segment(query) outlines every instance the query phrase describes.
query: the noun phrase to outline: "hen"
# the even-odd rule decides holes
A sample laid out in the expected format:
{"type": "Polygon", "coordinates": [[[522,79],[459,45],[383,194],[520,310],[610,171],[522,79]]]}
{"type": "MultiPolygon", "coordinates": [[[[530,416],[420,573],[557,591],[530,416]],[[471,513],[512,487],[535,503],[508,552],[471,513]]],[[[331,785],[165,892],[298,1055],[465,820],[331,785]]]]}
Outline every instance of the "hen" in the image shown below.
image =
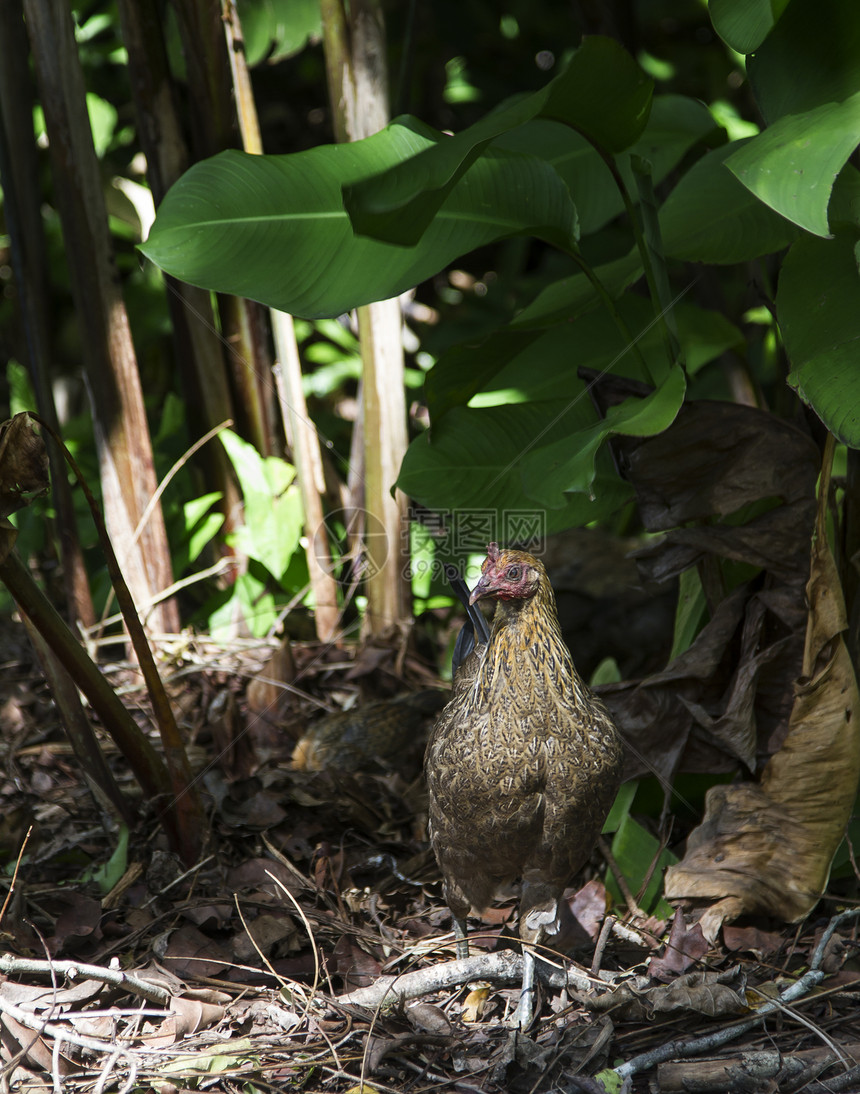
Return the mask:
{"type": "MultiPolygon", "coordinates": [[[[433,726],[425,757],[431,842],[444,878],[445,899],[454,917],[459,957],[468,956],[465,921],[470,909],[484,910],[500,886],[522,878],[518,933],[525,944],[550,943],[559,930],[559,897],[591,853],[620,782],[622,755],[620,739],[608,713],[578,676],[560,632],[553,591],[542,562],[525,552],[500,549],[492,542],[469,604],[491,597],[497,602],[488,643],[476,645],[455,675],[453,695],[433,726]]],[[[525,1029],[533,1015],[534,957],[524,948],[523,988],[515,1021],[525,1029]]]]}

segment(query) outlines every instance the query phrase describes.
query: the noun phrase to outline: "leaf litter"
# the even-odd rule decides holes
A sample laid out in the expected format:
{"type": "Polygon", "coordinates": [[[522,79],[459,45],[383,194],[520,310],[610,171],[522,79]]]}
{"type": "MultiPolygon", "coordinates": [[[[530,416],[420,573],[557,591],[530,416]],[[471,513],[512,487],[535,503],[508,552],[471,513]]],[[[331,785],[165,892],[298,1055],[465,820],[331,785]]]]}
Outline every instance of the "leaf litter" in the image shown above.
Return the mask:
{"type": "MultiPolygon", "coordinates": [[[[677,912],[664,943],[661,924],[638,944],[612,934],[595,978],[588,972],[608,897],[597,874],[569,896],[586,943],[571,959],[553,956],[543,979],[541,1019],[527,1036],[515,1035],[505,1026],[520,975],[518,948],[507,925],[515,906],[504,902],[472,954],[473,972],[446,984],[440,970],[455,968],[449,917],[421,827],[420,774],[305,772],[290,768],[294,739],[284,734],[276,747],[266,737],[265,758],[231,771],[232,751],[202,776],[212,791],[210,854],[189,874],[165,851],[154,854],[144,832],[133,834],[126,871],[133,881],[116,902],[84,879],[87,863],[108,857],[115,834],[102,827],[94,804],[67,763],[59,729],[42,721],[39,749],[23,746],[32,706],[24,706],[17,747],[6,759],[16,767],[27,813],[40,816],[2,925],[9,954],[44,960],[43,938],[55,961],[54,978],[10,965],[0,988],[3,1057],[10,1079],[22,1089],[47,1089],[57,1076],[64,1090],[90,1090],[103,1074],[120,1089],[135,1070],[134,1088],[231,1089],[236,1082],[301,1086],[313,1090],[423,1090],[442,1085],[464,1090],[547,1089],[560,1082],[587,1090],[586,1078],[651,1045],[676,1037],[679,1013],[687,1035],[740,1015],[807,964],[814,939],[773,935],[763,966],[761,929],[735,927],[731,948],[703,944],[700,929],[677,912]],[[125,985],[74,974],[84,964],[107,970],[117,966],[167,993],[160,1007],[125,985]],[[393,977],[394,986],[381,1006],[358,1005],[351,996],[393,977]],[[426,976],[420,995],[411,1000],[397,988],[415,974],[426,976]]],[[[223,666],[184,677],[184,688],[211,692],[252,674],[270,652],[266,649],[234,653],[242,673],[223,666]]],[[[857,1004],[851,981],[805,1010],[826,1027],[857,1004]]],[[[204,757],[210,754],[205,705],[188,703],[191,735],[204,757]]],[[[833,973],[849,971],[854,954],[849,932],[833,973]]],[[[237,693],[238,725],[252,725],[255,716],[237,693]]],[[[9,780],[0,790],[5,806],[21,794],[9,780]]],[[[792,1049],[802,1027],[786,1022],[792,1049]]],[[[328,674],[342,689],[344,669],[328,674]]]]}
{"type": "MultiPolygon", "coordinates": [[[[764,567],[764,578],[748,580],[717,602],[691,647],[663,669],[603,691],[632,740],[631,771],[763,771],[761,780],[712,789],[703,830],[693,834],[675,877],[696,876],[696,852],[732,827],[734,802],[767,792],[778,800],[761,805],[753,842],[773,833],[768,864],[755,859],[745,888],[725,857],[704,871],[708,902],[739,899],[734,926],[678,907],[668,923],[609,902],[598,855],[566,902],[578,924],[573,955],[544,954],[539,1019],[525,1036],[507,1028],[522,970],[510,896],[475,930],[468,963],[455,961],[450,919],[426,839],[417,722],[410,722],[409,749],[374,747],[348,756],[350,768],[295,762],[296,742],[344,713],[353,732],[358,713],[438,685],[434,670],[415,655],[378,644],[360,654],[299,642],[215,644],[203,637],[176,640],[168,685],[209,801],[209,837],[203,858],[188,871],[160,844],[155,803],[121,856],[122,836],[100,813],[77,770],[27,649],[9,634],[2,638],[9,693],[2,707],[5,771],[0,786],[0,839],[11,862],[33,830],[2,920],[6,957],[0,960],[0,1046],[6,1083],[18,1089],[244,1089],[293,1086],[322,1091],[649,1089],[655,1067],[659,1089],[683,1089],[693,1072],[673,1072],[697,1041],[728,1068],[756,1068],[777,1043],[782,1067],[768,1073],[772,1089],[855,1089],[859,1038],[855,919],[834,918],[836,892],[798,930],[780,931],[780,921],[812,912],[827,876],[809,877],[799,843],[780,858],[779,845],[800,826],[803,847],[841,833],[824,795],[807,793],[814,767],[803,750],[828,733],[846,746],[840,780],[826,791],[839,798],[839,825],[844,828],[855,745],[856,706],[840,643],[844,623],[829,591],[838,588],[819,534],[811,570],[795,548],[812,520],[817,452],[791,428],[778,441],[795,447],[793,493],[741,524],[689,526],[760,502],[773,483],[747,480],[737,460],[738,483],[703,479],[682,503],[670,495],[678,464],[631,443],[624,456],[632,482],[655,497],[643,510],[665,539],[639,560],[662,578],[698,553],[703,573],[712,554],[764,567]],[[120,866],[115,879],[95,869],[110,860],[120,866]],[[799,611],[807,580],[812,612],[799,611]],[[763,889],[772,894],[761,904],[748,894],[763,889]]],[[[702,442],[739,432],[724,416],[683,410],[675,426],[702,442]]],[[[109,741],[102,745],[125,792],[136,792],[109,741]]],[[[750,418],[739,443],[756,446],[763,420],[750,418]]]]}

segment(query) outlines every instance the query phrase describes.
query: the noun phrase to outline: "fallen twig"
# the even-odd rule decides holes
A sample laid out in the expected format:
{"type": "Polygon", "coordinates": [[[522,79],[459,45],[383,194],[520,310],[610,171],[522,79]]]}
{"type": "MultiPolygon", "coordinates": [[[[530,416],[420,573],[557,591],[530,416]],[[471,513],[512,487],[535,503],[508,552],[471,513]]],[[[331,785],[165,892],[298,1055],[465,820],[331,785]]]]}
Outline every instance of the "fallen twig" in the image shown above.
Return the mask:
{"type": "Polygon", "coordinates": [[[10,975],[30,974],[35,973],[61,974],[69,979],[79,979],[83,977],[124,988],[130,992],[161,1006],[167,1006],[171,997],[168,990],[117,969],[112,969],[71,961],[55,961],[24,959],[7,954],[0,956],[0,972],[10,975]]]}
{"type": "MultiPolygon", "coordinates": [[[[827,1047],[816,1048],[787,1053],[775,1049],[742,1051],[733,1057],[695,1061],[666,1063],[660,1066],[658,1072],[659,1091],[669,1094],[694,1090],[699,1094],[720,1094],[728,1090],[742,1088],[741,1084],[755,1082],[764,1088],[779,1075],[782,1082],[800,1077],[812,1070],[813,1074],[820,1073],[841,1062],[841,1054],[827,1047]]],[[[860,1044],[853,1043],[843,1047],[846,1054],[860,1056],[860,1044]]],[[[827,1089],[839,1089],[832,1080],[828,1079],[827,1089]]],[[[845,1077],[837,1075],[836,1082],[845,1077]]]]}
{"type": "Polygon", "coordinates": [[[74,1033],[70,1030],[53,1022],[49,1021],[6,1001],[0,996],[0,1011],[8,1015],[23,1026],[43,1036],[54,1038],[53,1056],[55,1061],[59,1053],[61,1044],[65,1043],[92,1051],[106,1054],[109,1058],[108,1064],[111,1068],[120,1054],[128,1062],[129,1076],[120,1093],[122,1094],[131,1089],[136,1080],[138,1065],[133,1053],[123,1046],[74,1033]]]}
{"type": "Polygon", "coordinates": [[[785,1004],[796,1001],[828,975],[820,967],[825,955],[826,948],[837,928],[845,921],[860,916],[860,908],[854,908],[833,917],[824,932],[813,954],[808,971],[790,986],[776,999],[767,1002],[758,1009],[753,1017],[719,1029],[708,1035],[690,1041],[671,1041],[632,1059],[614,1069],[617,1075],[623,1080],[672,1059],[699,1055],[728,1043],[760,1023],[767,1015],[781,1010],[785,1004]]]}
{"type": "Polygon", "coordinates": [[[492,954],[481,954],[440,964],[395,976],[383,976],[368,986],[337,997],[339,1003],[369,1007],[377,1007],[387,1002],[410,999],[460,985],[476,979],[486,979],[514,983],[520,982],[522,974],[522,956],[514,951],[505,950],[492,954]]]}
{"type": "MultiPolygon", "coordinates": [[[[372,984],[337,997],[337,1003],[372,1008],[397,1001],[411,999],[462,985],[474,980],[488,980],[513,984],[520,983],[522,978],[522,954],[513,950],[502,950],[495,953],[480,954],[393,976],[383,976],[372,984]]],[[[586,994],[594,995],[595,987],[614,988],[616,980],[630,981],[628,974],[601,972],[598,978],[593,978],[586,972],[575,969],[548,966],[546,961],[539,959],[536,968],[538,977],[553,988],[564,988],[577,994],[578,1001],[587,1003],[586,994]]]]}

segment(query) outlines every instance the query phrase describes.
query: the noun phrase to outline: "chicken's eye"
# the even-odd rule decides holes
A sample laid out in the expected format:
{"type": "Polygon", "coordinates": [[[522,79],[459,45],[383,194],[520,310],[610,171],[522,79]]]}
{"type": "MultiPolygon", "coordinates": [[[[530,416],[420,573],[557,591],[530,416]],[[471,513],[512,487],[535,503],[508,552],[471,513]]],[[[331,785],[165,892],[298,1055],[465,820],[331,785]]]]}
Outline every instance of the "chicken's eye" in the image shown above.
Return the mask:
{"type": "Polygon", "coordinates": [[[507,568],[506,575],[508,579],[516,581],[520,579],[521,575],[521,567],[517,565],[512,565],[507,568]]]}

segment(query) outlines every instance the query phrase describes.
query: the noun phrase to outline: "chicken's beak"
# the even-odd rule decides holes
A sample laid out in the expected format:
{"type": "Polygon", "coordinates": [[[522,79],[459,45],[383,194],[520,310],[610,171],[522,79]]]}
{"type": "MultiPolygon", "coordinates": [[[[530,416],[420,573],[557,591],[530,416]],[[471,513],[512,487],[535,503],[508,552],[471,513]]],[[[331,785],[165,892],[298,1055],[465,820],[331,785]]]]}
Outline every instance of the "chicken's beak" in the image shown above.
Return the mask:
{"type": "Polygon", "coordinates": [[[480,599],[491,594],[493,590],[492,589],[491,581],[487,574],[482,574],[481,578],[470,595],[469,604],[474,605],[480,599]]]}

